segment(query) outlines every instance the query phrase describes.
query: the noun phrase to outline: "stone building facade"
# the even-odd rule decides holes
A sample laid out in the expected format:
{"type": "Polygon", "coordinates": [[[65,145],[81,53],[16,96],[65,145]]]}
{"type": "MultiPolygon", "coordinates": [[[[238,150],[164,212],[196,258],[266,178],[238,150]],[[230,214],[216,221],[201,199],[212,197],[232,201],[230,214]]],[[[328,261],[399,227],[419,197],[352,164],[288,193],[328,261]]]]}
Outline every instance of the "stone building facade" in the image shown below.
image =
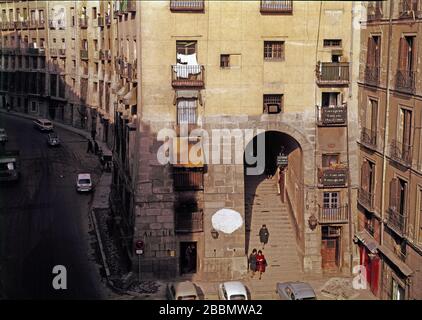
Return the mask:
{"type": "Polygon", "coordinates": [[[5,107],[9,100],[14,109],[51,118],[96,132],[96,137],[113,145],[113,182],[111,199],[117,236],[136,270],[139,260],[144,277],[172,277],[180,275],[201,279],[240,279],[247,271],[247,257],[255,236],[258,211],[271,212],[258,200],[263,197],[278,208],[270,218],[272,230],[284,223],[295,232],[290,238],[272,238],[281,249],[285,241],[291,241],[299,258],[298,271],[321,274],[326,271],[349,273],[359,254],[351,242],[356,224],[356,204],[358,182],[357,115],[357,88],[360,33],[354,26],[356,2],[242,1],[157,1],[1,1],[0,6],[2,29],[1,107],[5,107]],[[224,154],[199,161],[163,165],[156,156],[163,150],[162,129],[171,129],[174,136],[167,142],[178,148],[172,156],[180,157],[191,148],[184,137],[184,130],[196,137],[202,133],[202,145],[214,150],[220,145],[232,151],[231,160],[224,154]],[[37,59],[45,60],[45,67],[35,68],[31,64],[23,65],[23,72],[35,73],[41,87],[25,101],[17,100],[21,91],[14,89],[12,63],[19,63],[16,38],[25,39],[25,33],[38,50],[26,50],[25,44],[19,45],[30,57],[37,53],[37,59]],[[265,136],[265,172],[257,176],[248,175],[244,159],[254,154],[244,150],[259,141],[265,136]],[[212,221],[217,211],[229,208],[237,213],[242,223],[234,232],[222,232],[212,221]],[[226,137],[242,132],[243,145],[219,139],[211,134],[218,129],[226,137]],[[22,12],[31,12],[35,10],[35,28],[14,22],[29,20],[22,12]],[[134,252],[135,243],[143,241],[144,253],[139,259],[134,252]],[[188,258],[186,253],[194,250],[195,254],[188,258]]]}
{"type": "Polygon", "coordinates": [[[361,36],[360,74],[359,87],[360,149],[359,164],[361,173],[358,201],[358,212],[359,227],[356,234],[356,241],[359,247],[361,264],[366,267],[366,275],[372,292],[383,299],[420,299],[422,295],[422,287],[420,267],[422,263],[421,174],[421,156],[420,152],[421,140],[420,124],[421,84],[420,67],[422,1],[373,1],[368,3],[368,15],[361,36]]]}

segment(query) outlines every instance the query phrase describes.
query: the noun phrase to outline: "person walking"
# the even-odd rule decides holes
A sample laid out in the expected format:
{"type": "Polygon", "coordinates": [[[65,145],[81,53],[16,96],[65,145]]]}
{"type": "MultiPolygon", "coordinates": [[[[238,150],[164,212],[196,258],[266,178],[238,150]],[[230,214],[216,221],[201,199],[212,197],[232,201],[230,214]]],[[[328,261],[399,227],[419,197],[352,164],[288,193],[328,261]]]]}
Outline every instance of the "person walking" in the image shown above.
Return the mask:
{"type": "Polygon", "coordinates": [[[263,245],[262,248],[263,250],[265,246],[268,242],[269,236],[269,231],[266,226],[267,225],[263,224],[259,232],[260,241],[263,245]]]}
{"type": "Polygon", "coordinates": [[[87,153],[93,153],[93,145],[91,141],[91,140],[88,139],[87,153]]]}
{"type": "Polygon", "coordinates": [[[257,270],[259,273],[259,280],[261,280],[262,274],[265,273],[266,268],[267,264],[266,258],[265,257],[261,250],[259,250],[257,255],[256,256],[257,266],[257,270]]]}
{"type": "Polygon", "coordinates": [[[257,260],[256,258],[257,252],[258,251],[254,248],[252,251],[252,252],[249,257],[249,266],[250,270],[252,273],[251,278],[253,278],[256,272],[257,268],[257,260]]]}

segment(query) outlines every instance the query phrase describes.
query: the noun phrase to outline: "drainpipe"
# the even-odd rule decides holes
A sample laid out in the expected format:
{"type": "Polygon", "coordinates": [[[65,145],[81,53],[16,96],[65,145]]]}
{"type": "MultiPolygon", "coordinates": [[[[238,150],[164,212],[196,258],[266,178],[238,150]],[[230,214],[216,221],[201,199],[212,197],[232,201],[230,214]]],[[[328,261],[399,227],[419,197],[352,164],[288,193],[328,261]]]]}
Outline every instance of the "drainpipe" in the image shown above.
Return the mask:
{"type": "MultiPolygon", "coordinates": [[[[346,144],[348,171],[348,176],[347,180],[348,186],[348,201],[347,210],[348,214],[349,234],[348,240],[349,244],[349,250],[350,262],[349,260],[350,268],[350,273],[353,274],[353,245],[352,238],[353,230],[352,207],[351,208],[352,200],[352,188],[351,184],[350,163],[349,133],[349,119],[348,115],[350,110],[349,104],[347,104],[347,114],[346,137],[346,144]]],[[[349,75],[352,76],[352,81],[349,82],[349,94],[348,101],[350,102],[352,98],[353,94],[353,54],[354,32],[354,15],[356,2],[352,2],[351,21],[351,38],[349,58],[350,58],[349,67],[349,75]]]]}
{"type": "Polygon", "coordinates": [[[386,95],[385,111],[384,120],[385,129],[384,134],[383,156],[382,177],[382,181],[381,204],[381,213],[380,211],[381,220],[380,244],[383,245],[384,237],[384,215],[385,207],[384,202],[385,194],[384,196],[387,160],[386,156],[388,137],[389,124],[388,122],[389,118],[388,113],[389,115],[390,90],[390,83],[391,73],[390,75],[391,64],[390,57],[391,53],[391,49],[390,45],[392,41],[392,21],[393,7],[393,3],[391,0],[389,3],[389,24],[388,35],[387,58],[387,72],[386,95]]]}

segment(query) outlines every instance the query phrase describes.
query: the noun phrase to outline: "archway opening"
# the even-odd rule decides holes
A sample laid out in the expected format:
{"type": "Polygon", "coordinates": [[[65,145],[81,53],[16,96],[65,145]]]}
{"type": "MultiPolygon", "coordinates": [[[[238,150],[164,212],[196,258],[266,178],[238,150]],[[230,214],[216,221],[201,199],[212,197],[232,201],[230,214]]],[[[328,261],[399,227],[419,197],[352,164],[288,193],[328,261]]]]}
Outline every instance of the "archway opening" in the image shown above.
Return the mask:
{"type": "Polygon", "coordinates": [[[253,150],[253,155],[257,156],[257,152],[265,152],[265,167],[261,175],[251,175],[248,169],[257,165],[249,165],[246,160],[246,154],[244,159],[245,221],[245,251],[249,255],[253,249],[263,250],[269,263],[268,273],[272,273],[274,277],[286,277],[302,271],[302,248],[304,212],[304,193],[303,154],[300,144],[291,136],[285,133],[277,131],[267,131],[263,133],[265,140],[265,150],[256,145],[261,142],[258,135],[250,142],[245,151],[253,150]],[[270,234],[267,245],[263,243],[259,233],[264,223],[268,229],[270,234]]]}

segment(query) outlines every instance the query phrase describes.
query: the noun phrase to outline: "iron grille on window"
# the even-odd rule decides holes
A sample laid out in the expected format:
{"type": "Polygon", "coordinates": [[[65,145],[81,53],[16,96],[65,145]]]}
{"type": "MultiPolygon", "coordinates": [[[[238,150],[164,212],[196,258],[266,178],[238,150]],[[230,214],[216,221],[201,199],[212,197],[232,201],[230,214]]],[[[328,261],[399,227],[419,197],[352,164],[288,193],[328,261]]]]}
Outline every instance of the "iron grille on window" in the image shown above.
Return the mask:
{"type": "Polygon", "coordinates": [[[230,55],[226,54],[222,54],[220,57],[220,67],[222,68],[226,68],[230,67],[230,55]]]}
{"type": "Polygon", "coordinates": [[[340,39],[324,39],[323,46],[326,47],[341,47],[342,43],[342,40],[340,39]]]}
{"type": "Polygon", "coordinates": [[[175,190],[183,191],[187,191],[192,190],[192,191],[199,190],[203,190],[203,172],[202,168],[194,168],[178,167],[174,167],[173,170],[174,186],[175,190]]]}
{"type": "Polygon", "coordinates": [[[267,60],[284,60],[284,41],[265,41],[264,44],[264,59],[267,60]]]}
{"type": "Polygon", "coordinates": [[[263,101],[264,105],[264,113],[270,113],[268,114],[278,113],[282,112],[282,95],[280,94],[270,94],[268,95],[264,95],[263,101]]]}
{"type": "Polygon", "coordinates": [[[196,100],[179,100],[177,106],[177,123],[180,124],[196,124],[196,115],[197,109],[196,100]]]}

